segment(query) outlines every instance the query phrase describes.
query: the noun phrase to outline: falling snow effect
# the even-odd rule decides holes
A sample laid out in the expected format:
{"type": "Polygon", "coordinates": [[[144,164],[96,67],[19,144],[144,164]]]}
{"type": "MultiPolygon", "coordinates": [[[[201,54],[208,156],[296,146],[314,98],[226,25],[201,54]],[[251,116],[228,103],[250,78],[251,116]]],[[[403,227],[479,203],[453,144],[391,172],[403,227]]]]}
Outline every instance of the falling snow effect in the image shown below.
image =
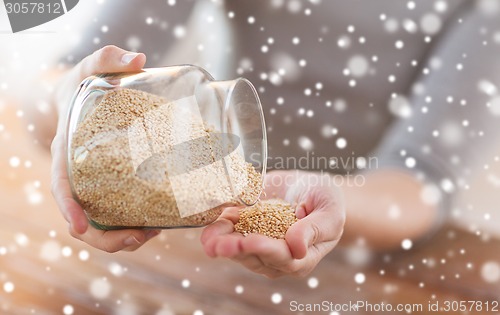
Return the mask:
{"type": "Polygon", "coordinates": [[[58,261],[61,257],[61,248],[60,243],[54,240],[49,240],[45,242],[41,245],[40,252],[40,258],[48,262],[54,262],[58,261]]]}
{"type": "Polygon", "coordinates": [[[87,261],[89,258],[89,252],[85,250],[81,250],[78,255],[79,259],[82,261],[87,261]]]}
{"type": "MultiPolygon", "coordinates": [[[[498,122],[500,115],[500,83],[498,75],[500,48],[499,0],[475,0],[464,6],[465,0],[382,1],[333,7],[336,2],[324,0],[271,0],[266,3],[241,5],[207,0],[203,6],[187,7],[195,1],[164,0],[128,7],[130,1],[123,1],[123,8],[108,10],[113,1],[92,0],[79,3],[81,14],[63,17],[23,35],[3,34],[0,71],[0,193],[4,217],[0,245],[0,283],[6,299],[1,304],[2,313],[15,313],[17,301],[33,293],[52,306],[34,304],[21,313],[74,314],[210,314],[218,312],[212,301],[196,297],[224,293],[243,305],[252,305],[256,296],[263,313],[281,313],[288,310],[290,298],[303,297],[305,302],[322,296],[364,299],[374,290],[383,301],[397,301],[403,288],[420,303],[454,295],[453,287],[475,288],[476,292],[497,292],[500,281],[499,219],[500,160],[498,122]],[[57,210],[50,191],[49,158],[31,136],[40,134],[41,126],[29,120],[27,109],[10,105],[24,104],[24,94],[35,96],[56,87],[52,82],[40,82],[57,62],[72,65],[106,43],[147,54],[149,67],[192,62],[207,69],[218,79],[249,78],[259,91],[266,119],[270,157],[324,157],[332,171],[346,172],[340,159],[350,158],[349,169],[365,175],[374,170],[369,159],[379,154],[379,165],[403,170],[421,185],[414,197],[437,212],[447,226],[434,243],[434,230],[422,239],[409,235],[397,240],[394,251],[380,256],[371,250],[369,240],[359,239],[334,253],[305,278],[274,281],[241,271],[242,266],[207,259],[201,250],[196,232],[167,231],[137,252],[121,255],[102,252],[70,237],[66,224],[57,210]],[[218,292],[209,291],[216,283],[218,292]],[[122,12],[134,13],[122,18],[122,12]]],[[[385,199],[385,195],[379,198],[385,202],[378,217],[396,225],[405,222],[406,205],[398,200],[385,199]]],[[[46,116],[53,110],[47,97],[25,102],[46,116]]]]}
{"type": "Polygon", "coordinates": [[[441,28],[442,23],[440,17],[437,15],[433,13],[429,13],[422,16],[422,17],[420,21],[420,27],[422,31],[426,34],[433,35],[439,32],[441,28]]]}
{"type": "Polygon", "coordinates": [[[158,315],[175,315],[175,313],[170,309],[171,308],[166,306],[166,307],[163,308],[159,310],[155,313],[153,314],[158,315]]]}
{"type": "Polygon", "coordinates": [[[189,288],[190,284],[190,281],[187,279],[183,279],[185,280],[182,280],[181,284],[183,288],[189,288]]]}
{"type": "Polygon", "coordinates": [[[15,235],[15,239],[17,244],[22,247],[24,247],[28,246],[29,242],[28,236],[23,233],[19,233],[15,235]]]}
{"type": "Polygon", "coordinates": [[[422,189],[420,195],[421,199],[424,204],[435,206],[441,201],[441,196],[442,194],[438,187],[432,184],[426,184],[422,189]]]}
{"type": "Polygon", "coordinates": [[[361,273],[357,273],[356,275],[355,273],[354,279],[355,283],[359,284],[363,284],[366,280],[366,278],[365,274],[361,273]]]}
{"type": "Polygon", "coordinates": [[[110,273],[117,277],[119,277],[123,276],[126,271],[126,268],[125,268],[120,264],[116,262],[113,262],[109,264],[108,269],[110,273]]]}
{"type": "Polygon", "coordinates": [[[365,56],[360,55],[356,55],[351,57],[348,61],[347,67],[350,71],[351,74],[356,77],[362,77],[366,75],[369,69],[369,63],[365,56]]]}
{"type": "Polygon", "coordinates": [[[401,243],[401,247],[405,250],[410,250],[412,248],[413,244],[413,242],[409,239],[404,239],[401,243]]]}
{"type": "Polygon", "coordinates": [[[244,287],[241,285],[237,285],[235,288],[235,292],[238,294],[243,294],[244,292],[244,287]]]}
{"type": "Polygon", "coordinates": [[[66,315],[70,315],[74,314],[74,309],[72,305],[65,305],[63,308],[63,314],[66,315]]]}
{"type": "Polygon", "coordinates": [[[14,291],[15,287],[15,285],[11,282],[5,282],[3,286],[3,288],[4,292],[8,293],[12,293],[14,291]]]}
{"type": "Polygon", "coordinates": [[[316,277],[313,277],[309,278],[307,282],[308,286],[312,289],[314,289],[318,287],[319,283],[318,279],[316,277]]]}
{"type": "Polygon", "coordinates": [[[272,303],[276,304],[280,304],[282,302],[282,298],[283,299],[281,294],[279,293],[273,293],[271,297],[271,299],[272,303]]]}
{"type": "Polygon", "coordinates": [[[336,140],[336,145],[339,149],[343,149],[346,148],[347,144],[347,143],[346,139],[341,137],[336,140]]]}
{"type": "Polygon", "coordinates": [[[481,275],[484,281],[490,283],[495,283],[500,281],[500,264],[497,262],[490,261],[485,263],[484,263],[481,268],[481,275]]]}
{"type": "Polygon", "coordinates": [[[173,33],[176,38],[182,38],[186,36],[186,31],[185,27],[181,25],[174,26],[173,33]]]}
{"type": "Polygon", "coordinates": [[[311,139],[305,136],[303,136],[298,139],[298,143],[301,148],[306,151],[310,151],[313,149],[314,145],[311,139]]]}
{"type": "Polygon", "coordinates": [[[412,114],[412,109],[411,105],[406,97],[402,96],[396,96],[391,98],[389,102],[389,109],[392,114],[398,117],[405,118],[409,118],[412,114]]]}
{"type": "Polygon", "coordinates": [[[107,278],[98,278],[91,281],[89,287],[90,294],[95,298],[99,300],[103,300],[107,298],[110,295],[112,288],[111,284],[108,282],[107,278]]]}

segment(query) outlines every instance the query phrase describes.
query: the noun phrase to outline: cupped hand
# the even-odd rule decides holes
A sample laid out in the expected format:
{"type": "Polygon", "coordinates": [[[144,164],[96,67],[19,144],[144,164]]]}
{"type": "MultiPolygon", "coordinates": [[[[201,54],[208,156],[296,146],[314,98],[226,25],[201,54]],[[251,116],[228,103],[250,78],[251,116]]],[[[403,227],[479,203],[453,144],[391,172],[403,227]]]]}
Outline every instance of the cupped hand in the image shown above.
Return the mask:
{"type": "Polygon", "coordinates": [[[51,146],[52,158],[52,193],[63,216],[69,224],[69,231],[72,236],[87,243],[92,246],[108,252],[114,252],[122,250],[134,250],[138,248],[148,240],[159,234],[159,230],[147,230],[131,229],[106,231],[96,229],[88,223],[87,217],[83,209],[73,198],[67,172],[66,144],[65,140],[66,118],[72,95],[82,80],[89,76],[102,73],[133,72],[141,70],[145,63],[147,57],[143,54],[126,51],[115,46],[105,46],[87,57],[66,73],[54,94],[53,102],[57,109],[59,117],[57,131],[51,146]]]}
{"type": "Polygon", "coordinates": [[[234,207],[225,209],[222,215],[213,223],[204,229],[201,239],[204,249],[208,256],[229,258],[241,264],[252,271],[273,278],[286,275],[304,276],[311,272],[323,257],[336,246],[342,234],[345,221],[345,212],[343,198],[339,187],[337,187],[330,176],[298,171],[275,171],[267,174],[264,181],[264,191],[267,198],[281,198],[296,205],[295,214],[299,220],[289,228],[284,239],[273,239],[263,235],[251,234],[245,237],[241,233],[235,232],[234,227],[239,218],[239,209],[234,207]]]}

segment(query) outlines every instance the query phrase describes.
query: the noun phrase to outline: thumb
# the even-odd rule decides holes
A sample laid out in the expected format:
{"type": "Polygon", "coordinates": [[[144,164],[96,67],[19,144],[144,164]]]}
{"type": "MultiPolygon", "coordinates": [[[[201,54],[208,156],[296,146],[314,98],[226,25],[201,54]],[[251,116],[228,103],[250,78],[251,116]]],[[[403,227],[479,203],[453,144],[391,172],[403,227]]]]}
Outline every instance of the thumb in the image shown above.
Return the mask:
{"type": "Polygon", "coordinates": [[[108,45],[96,51],[92,54],[83,59],[79,66],[81,80],[93,74],[124,72],[132,72],[141,70],[146,61],[146,56],[142,53],[138,53],[127,51],[112,45],[108,45]]]}
{"type": "Polygon", "coordinates": [[[300,220],[293,224],[287,232],[285,236],[285,239],[290,249],[292,256],[296,259],[301,259],[305,257],[307,253],[309,247],[316,243],[320,240],[321,236],[321,230],[317,223],[309,217],[300,220]]]}
{"type": "MultiPolygon", "coordinates": [[[[68,77],[63,78],[62,83],[56,91],[54,101],[57,107],[59,117],[66,117],[69,104],[75,90],[82,80],[94,74],[125,72],[137,72],[141,70],[147,60],[144,54],[127,51],[115,46],[110,45],[102,48],[96,51],[82,60],[68,75],[68,77]]],[[[65,127],[65,119],[59,119],[58,127],[65,127]]]]}

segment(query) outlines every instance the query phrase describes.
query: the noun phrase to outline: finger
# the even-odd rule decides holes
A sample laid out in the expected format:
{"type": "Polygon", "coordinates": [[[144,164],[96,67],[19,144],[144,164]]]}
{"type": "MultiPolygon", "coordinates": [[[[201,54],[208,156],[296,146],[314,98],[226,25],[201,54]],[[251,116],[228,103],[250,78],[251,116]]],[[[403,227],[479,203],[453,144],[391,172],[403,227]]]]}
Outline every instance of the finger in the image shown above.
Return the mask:
{"type": "Polygon", "coordinates": [[[228,234],[234,232],[234,224],[238,223],[239,217],[239,208],[235,207],[228,207],[224,211],[217,220],[208,226],[204,228],[204,229],[200,238],[201,243],[204,245],[208,242],[207,241],[219,235],[228,234]]]}
{"type": "Polygon", "coordinates": [[[224,218],[220,218],[208,226],[204,229],[201,235],[200,240],[205,250],[209,256],[212,256],[214,242],[209,242],[213,240],[217,237],[221,235],[229,234],[234,232],[234,224],[230,221],[224,218]]]}
{"type": "Polygon", "coordinates": [[[234,206],[236,207],[229,207],[225,208],[219,218],[223,218],[228,220],[235,224],[239,221],[239,212],[242,207],[234,206]]]}
{"type": "Polygon", "coordinates": [[[214,250],[215,256],[222,257],[231,258],[241,254],[242,250],[241,243],[245,237],[237,232],[232,234],[218,236],[214,238],[214,250]]]}
{"type": "Polygon", "coordinates": [[[285,274],[283,271],[267,266],[262,262],[258,256],[254,255],[240,255],[230,259],[242,265],[246,268],[255,273],[264,275],[270,278],[276,278],[285,274]]]}
{"type": "Polygon", "coordinates": [[[242,235],[237,233],[232,234],[220,235],[212,237],[206,240],[205,244],[203,244],[203,248],[208,257],[216,257],[220,256],[225,257],[232,257],[238,254],[240,250],[239,240],[233,236],[238,236],[243,237],[242,235]]]}
{"type": "Polygon", "coordinates": [[[130,249],[128,250],[136,249],[143,245],[147,240],[147,230],[128,229],[124,230],[99,230],[92,227],[89,227],[85,233],[81,234],[77,233],[70,226],[70,234],[74,237],[94,247],[109,253],[113,253],[121,250],[130,249]]]}
{"type": "Polygon", "coordinates": [[[242,265],[253,272],[264,275],[270,278],[276,278],[285,275],[290,275],[301,276],[306,274],[312,270],[312,268],[304,269],[304,262],[299,260],[291,260],[287,263],[281,266],[274,266],[267,264],[262,260],[260,256],[256,255],[242,254],[230,259],[242,265]]]}
{"type": "Polygon", "coordinates": [[[53,195],[60,210],[64,217],[70,224],[73,230],[79,234],[84,234],[88,227],[88,223],[86,215],[81,207],[73,198],[66,167],[66,158],[64,152],[66,152],[64,146],[64,141],[63,136],[59,135],[54,138],[51,148],[52,156],[52,184],[51,186],[53,195]]]}
{"type": "Polygon", "coordinates": [[[255,234],[250,234],[241,241],[241,253],[245,255],[255,255],[267,266],[275,268],[280,268],[290,263],[293,259],[292,255],[285,240],[276,240],[263,235],[255,234]]]}
{"type": "MultiPolygon", "coordinates": [[[[230,235],[229,229],[232,229],[232,225],[226,224],[228,225],[223,226],[222,225],[218,231],[210,232],[213,236],[208,237],[202,242],[205,253],[210,257],[217,257],[217,248],[219,244],[223,238],[225,236],[230,235]],[[227,233],[227,235],[223,235],[223,231],[225,229],[227,233]]],[[[228,223],[226,222],[220,221],[216,224],[220,225],[228,223]]],[[[216,225],[215,227],[219,228],[216,225]]]]}
{"type": "Polygon", "coordinates": [[[141,247],[145,243],[159,235],[161,232],[161,230],[148,230],[146,231],[145,232],[145,240],[143,244],[135,245],[123,248],[124,251],[134,251],[141,247]]]}
{"type": "Polygon", "coordinates": [[[295,214],[298,220],[302,219],[306,216],[307,216],[306,208],[305,208],[304,204],[300,204],[296,207],[295,212],[295,214]]]}
{"type": "Polygon", "coordinates": [[[299,219],[299,221],[292,225],[285,235],[285,239],[287,242],[294,258],[299,259],[303,258],[307,254],[308,248],[315,244],[338,240],[342,234],[345,221],[345,215],[343,198],[334,187],[326,186],[316,186],[300,195],[299,205],[296,210],[296,214],[299,219]]]}
{"type": "Polygon", "coordinates": [[[286,233],[285,238],[292,255],[296,259],[301,259],[305,257],[309,248],[310,247],[315,244],[337,240],[339,239],[343,231],[344,220],[343,213],[333,208],[331,209],[319,209],[311,213],[302,219],[293,224],[286,233]]]}
{"type": "Polygon", "coordinates": [[[92,54],[88,56],[79,64],[80,76],[83,79],[93,74],[140,71],[146,62],[146,57],[144,54],[127,51],[112,45],[108,45],[96,51],[92,54]]]}
{"type": "Polygon", "coordinates": [[[242,265],[246,268],[254,272],[258,273],[262,273],[262,271],[265,267],[261,260],[255,255],[242,254],[229,258],[233,261],[238,263],[242,265]]]}

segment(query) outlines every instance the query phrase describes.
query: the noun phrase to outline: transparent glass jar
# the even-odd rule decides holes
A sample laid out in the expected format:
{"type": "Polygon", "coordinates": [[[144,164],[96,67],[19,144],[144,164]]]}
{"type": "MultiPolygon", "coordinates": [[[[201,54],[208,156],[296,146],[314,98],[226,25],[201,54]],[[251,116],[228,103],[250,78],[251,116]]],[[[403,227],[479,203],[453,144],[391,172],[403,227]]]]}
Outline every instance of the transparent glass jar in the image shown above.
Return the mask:
{"type": "Polygon", "coordinates": [[[256,90],[248,80],[241,78],[229,81],[216,81],[202,68],[190,65],[183,65],[162,68],[146,69],[138,73],[107,74],[92,76],[83,81],[73,99],[68,118],[66,138],[68,174],[73,195],[85,211],[91,224],[100,229],[143,228],[166,228],[202,226],[213,222],[220,214],[223,208],[230,205],[252,205],[257,201],[262,189],[262,179],[266,172],[267,149],[266,131],[262,108],[256,90]]]}

